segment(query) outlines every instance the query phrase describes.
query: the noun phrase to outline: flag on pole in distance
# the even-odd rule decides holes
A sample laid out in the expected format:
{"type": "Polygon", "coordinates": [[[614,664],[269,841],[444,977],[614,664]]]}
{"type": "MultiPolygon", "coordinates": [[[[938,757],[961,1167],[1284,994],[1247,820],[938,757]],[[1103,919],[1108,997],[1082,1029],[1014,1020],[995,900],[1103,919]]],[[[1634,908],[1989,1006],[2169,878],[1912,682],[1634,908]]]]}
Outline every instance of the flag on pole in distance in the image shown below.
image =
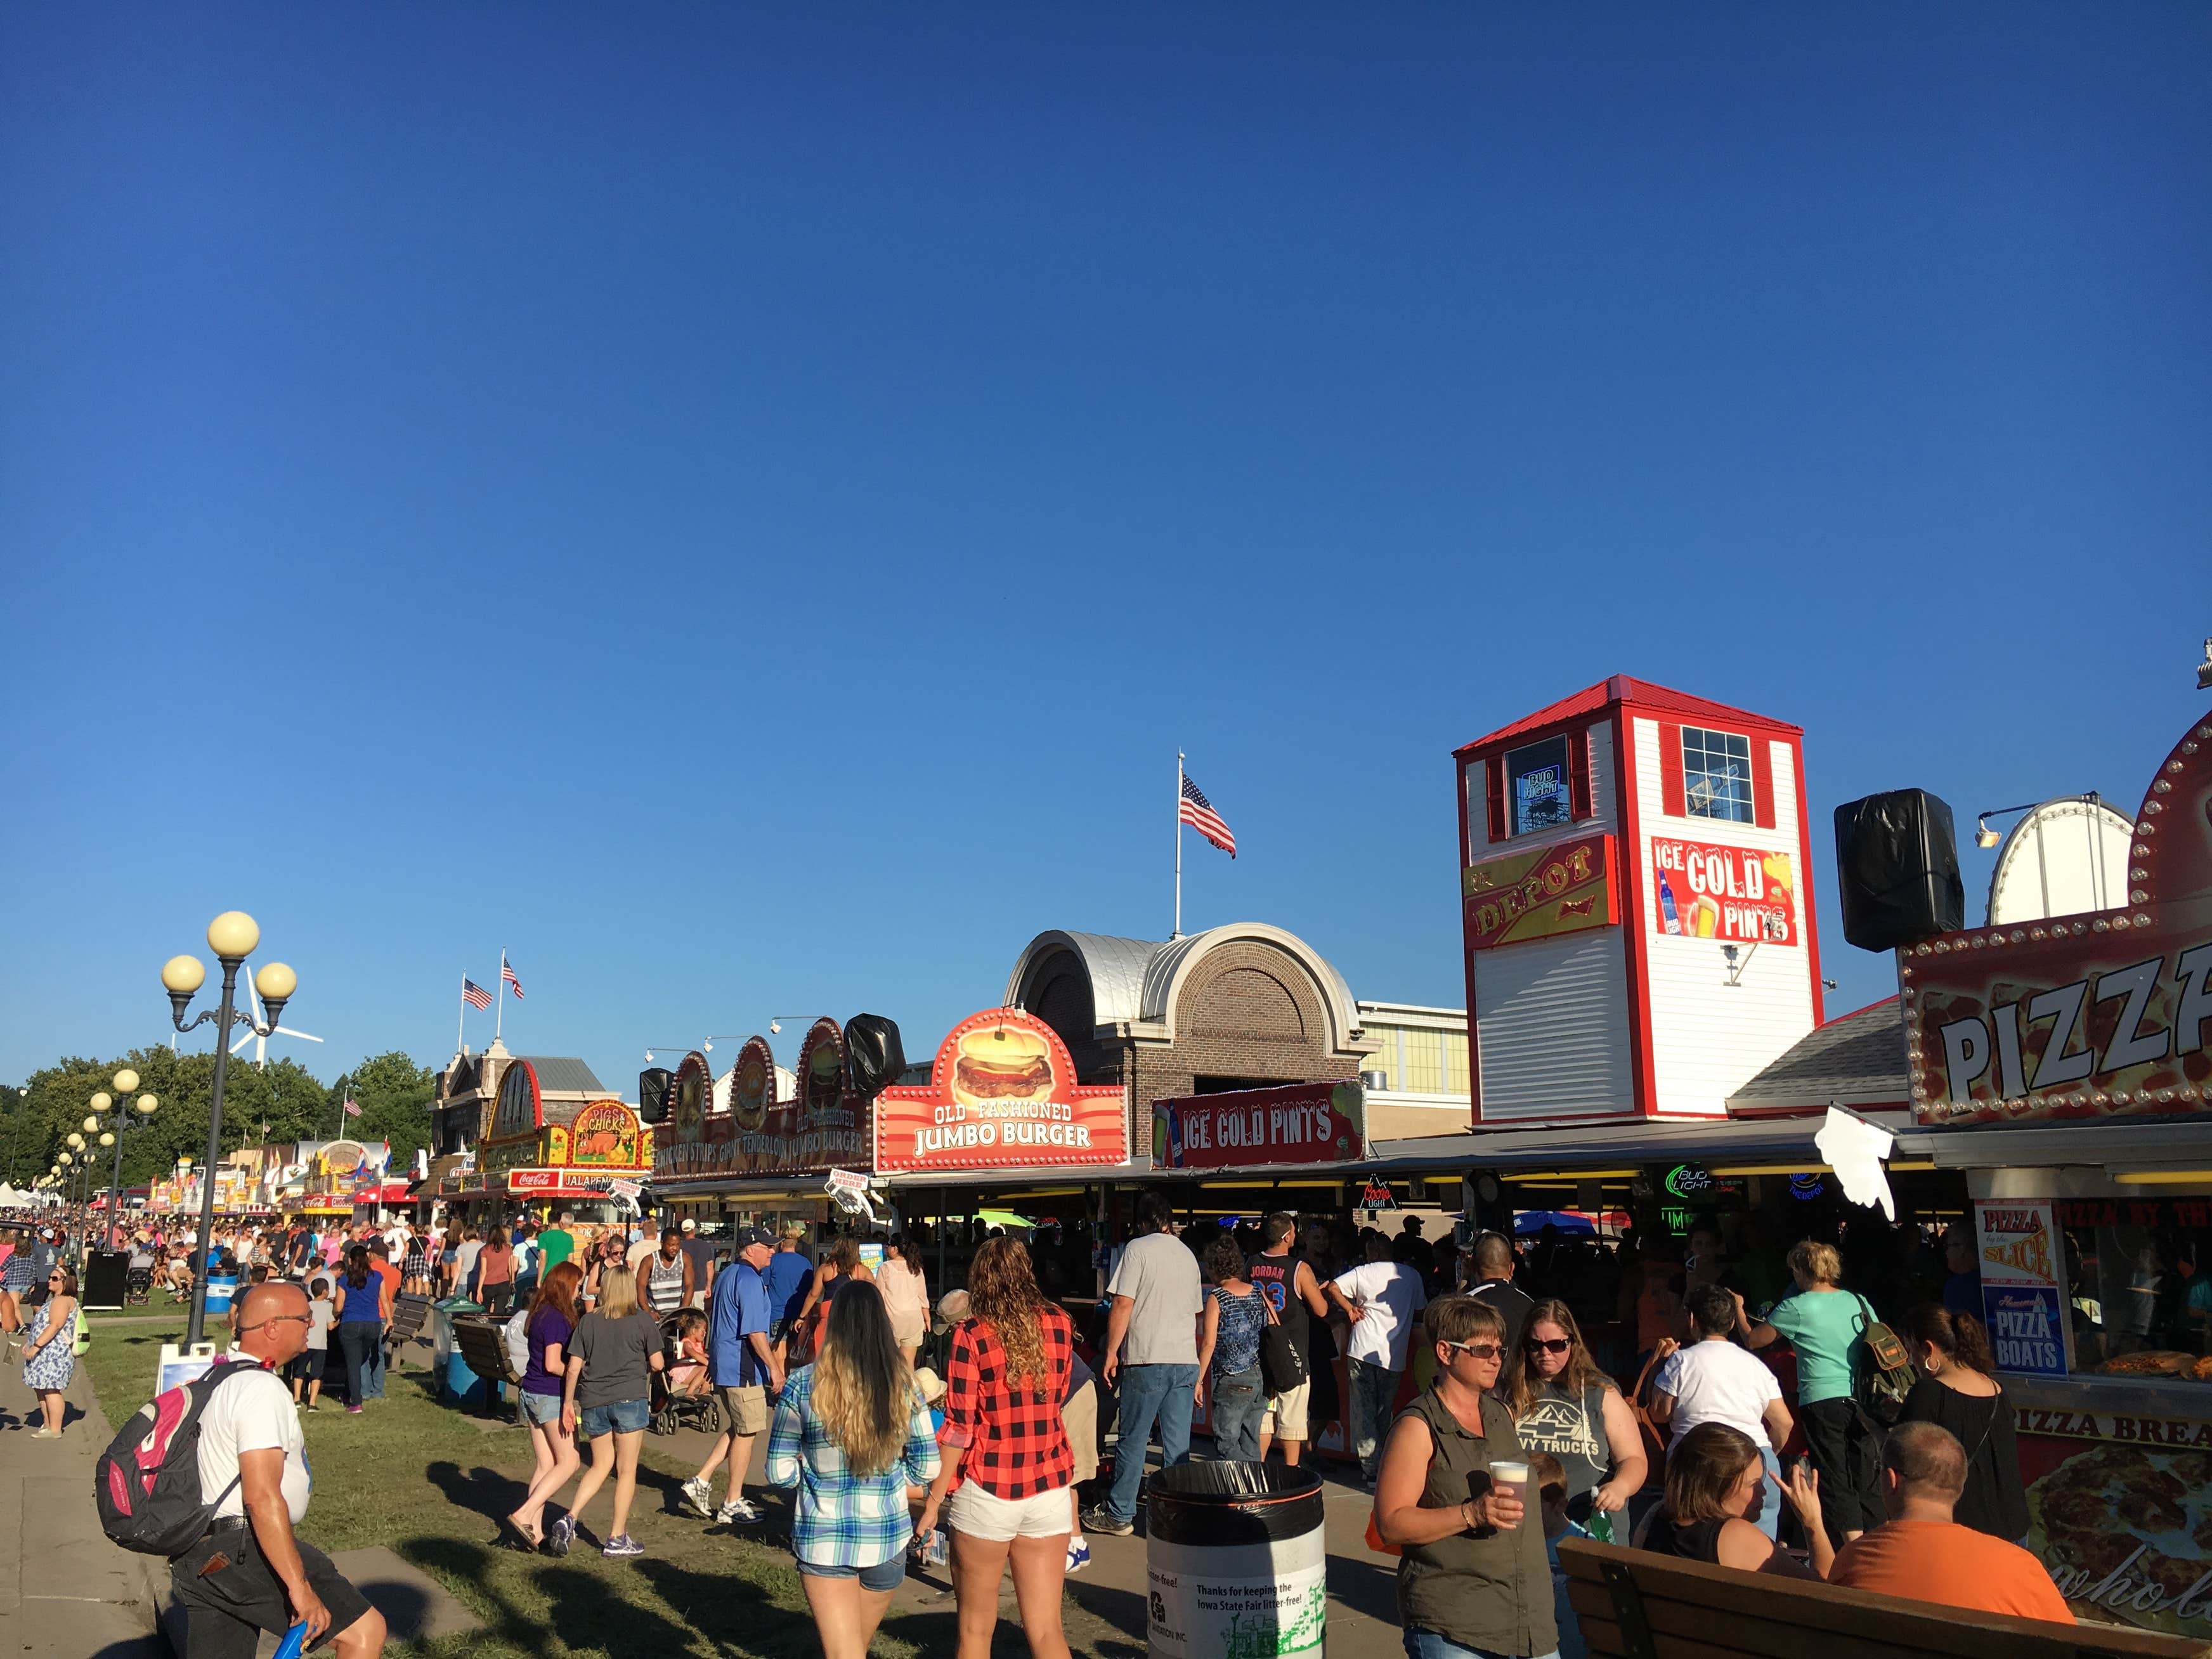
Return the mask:
{"type": "Polygon", "coordinates": [[[502,980],[518,999],[522,999],[525,994],[514,969],[502,960],[502,980]]]}
{"type": "Polygon", "coordinates": [[[491,994],[465,976],[463,999],[468,1005],[480,1010],[490,1007],[493,999],[491,994]]]}
{"type": "Polygon", "coordinates": [[[356,1117],[362,1115],[362,1109],[354,1099],[349,1097],[343,1102],[343,1109],[345,1115],[356,1117]]]}
{"type": "Polygon", "coordinates": [[[1186,774],[1182,780],[1179,818],[1181,823],[1195,829],[1210,842],[1236,858],[1236,842],[1233,834],[1194,782],[1186,774]]]}

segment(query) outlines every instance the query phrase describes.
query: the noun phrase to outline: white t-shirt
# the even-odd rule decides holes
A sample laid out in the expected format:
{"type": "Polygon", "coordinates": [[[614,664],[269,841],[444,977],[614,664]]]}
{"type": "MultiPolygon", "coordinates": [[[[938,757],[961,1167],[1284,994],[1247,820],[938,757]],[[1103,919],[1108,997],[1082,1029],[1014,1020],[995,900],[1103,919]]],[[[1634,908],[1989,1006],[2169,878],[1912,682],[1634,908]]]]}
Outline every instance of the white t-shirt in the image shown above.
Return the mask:
{"type": "Polygon", "coordinates": [[[1401,1371],[1406,1368],[1409,1340],[1414,1316],[1425,1308],[1427,1297],[1419,1275],[1406,1264],[1384,1261],[1364,1263],[1338,1276],[1334,1282],[1351,1304],[1365,1310],[1365,1316],[1350,1326],[1347,1358],[1401,1371]]]}
{"type": "MultiPolygon", "coordinates": [[[[215,1392],[201,1419],[201,1434],[197,1449],[203,1502],[214,1503],[240,1474],[239,1456],[246,1452],[281,1447],[286,1455],[281,1486],[291,1521],[296,1525],[306,1516],[312,1490],[312,1474],[304,1455],[304,1436],[289,1389],[278,1375],[247,1359],[237,1367],[257,1374],[227,1378],[215,1392]]],[[[245,1516],[243,1484],[221,1498],[216,1518],[234,1518],[245,1516]]]]}
{"type": "Polygon", "coordinates": [[[384,1234],[390,1255],[395,1260],[404,1260],[410,1232],[405,1226],[395,1224],[384,1234]]]}
{"type": "Polygon", "coordinates": [[[456,1285],[465,1290],[470,1275],[483,1248],[480,1239],[464,1242],[459,1248],[457,1257],[456,1285]]]}
{"type": "Polygon", "coordinates": [[[1161,1232],[1139,1237],[1127,1244],[1108,1285],[1109,1295],[1131,1297],[1133,1305],[1120,1357],[1122,1364],[1197,1364],[1196,1321],[1204,1305],[1204,1292],[1196,1257],[1174,1234],[1161,1232]]]}
{"type": "Polygon", "coordinates": [[[1675,1398],[1670,1428],[1669,1449],[1691,1428],[1714,1420],[1741,1430],[1762,1447],[1770,1444],[1762,1414],[1766,1405],[1783,1397],[1775,1376],[1765,1364],[1733,1340],[1701,1340],[1680,1350],[1663,1361],[1654,1379],[1654,1389],[1675,1398]]]}

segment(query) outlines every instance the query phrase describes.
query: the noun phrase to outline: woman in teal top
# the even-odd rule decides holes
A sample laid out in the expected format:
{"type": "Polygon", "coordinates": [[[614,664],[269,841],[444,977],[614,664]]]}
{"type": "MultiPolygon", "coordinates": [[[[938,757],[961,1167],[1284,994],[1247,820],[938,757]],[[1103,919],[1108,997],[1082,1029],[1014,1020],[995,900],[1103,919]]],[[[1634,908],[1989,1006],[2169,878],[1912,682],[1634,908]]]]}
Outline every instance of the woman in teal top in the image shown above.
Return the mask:
{"type": "Polygon", "coordinates": [[[1797,1415],[1819,1481],[1822,1514],[1831,1540],[1838,1547],[1886,1519],[1880,1496],[1881,1438],[1878,1427],[1857,1401],[1857,1388],[1867,1360],[1863,1339],[1875,1316],[1863,1297],[1841,1287],[1841,1258],[1833,1246],[1806,1240],[1792,1247],[1788,1263],[1797,1289],[1774,1307],[1765,1322],[1749,1321],[1738,1297],[1738,1320],[1748,1346],[1758,1350],[1785,1338],[1796,1351],[1798,1373],[1797,1415]]]}

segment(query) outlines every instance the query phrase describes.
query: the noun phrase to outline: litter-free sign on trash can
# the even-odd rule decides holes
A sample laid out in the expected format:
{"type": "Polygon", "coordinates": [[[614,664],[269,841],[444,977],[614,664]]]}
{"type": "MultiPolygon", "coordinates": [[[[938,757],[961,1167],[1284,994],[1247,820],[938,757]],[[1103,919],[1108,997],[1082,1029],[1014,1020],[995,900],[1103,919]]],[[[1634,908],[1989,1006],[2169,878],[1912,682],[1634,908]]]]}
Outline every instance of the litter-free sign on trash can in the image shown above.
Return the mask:
{"type": "Polygon", "coordinates": [[[1326,1559],[1322,1479],[1309,1470],[1240,1462],[1192,1462],[1156,1471],[1146,1480],[1149,1594],[1149,1652],[1157,1659],[1316,1659],[1325,1651],[1326,1559]]]}

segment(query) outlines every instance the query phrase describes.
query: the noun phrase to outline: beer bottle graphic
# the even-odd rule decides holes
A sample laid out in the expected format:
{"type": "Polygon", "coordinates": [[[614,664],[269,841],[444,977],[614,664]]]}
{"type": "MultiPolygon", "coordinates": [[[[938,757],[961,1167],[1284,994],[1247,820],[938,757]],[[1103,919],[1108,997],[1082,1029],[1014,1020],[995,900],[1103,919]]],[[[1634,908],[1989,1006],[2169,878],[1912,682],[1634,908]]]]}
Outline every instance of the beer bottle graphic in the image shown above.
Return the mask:
{"type": "Polygon", "coordinates": [[[1662,933],[1680,935],[1683,931],[1679,917],[1675,898],[1665,871],[1657,872],[1657,885],[1662,919],[1662,933]]]}

